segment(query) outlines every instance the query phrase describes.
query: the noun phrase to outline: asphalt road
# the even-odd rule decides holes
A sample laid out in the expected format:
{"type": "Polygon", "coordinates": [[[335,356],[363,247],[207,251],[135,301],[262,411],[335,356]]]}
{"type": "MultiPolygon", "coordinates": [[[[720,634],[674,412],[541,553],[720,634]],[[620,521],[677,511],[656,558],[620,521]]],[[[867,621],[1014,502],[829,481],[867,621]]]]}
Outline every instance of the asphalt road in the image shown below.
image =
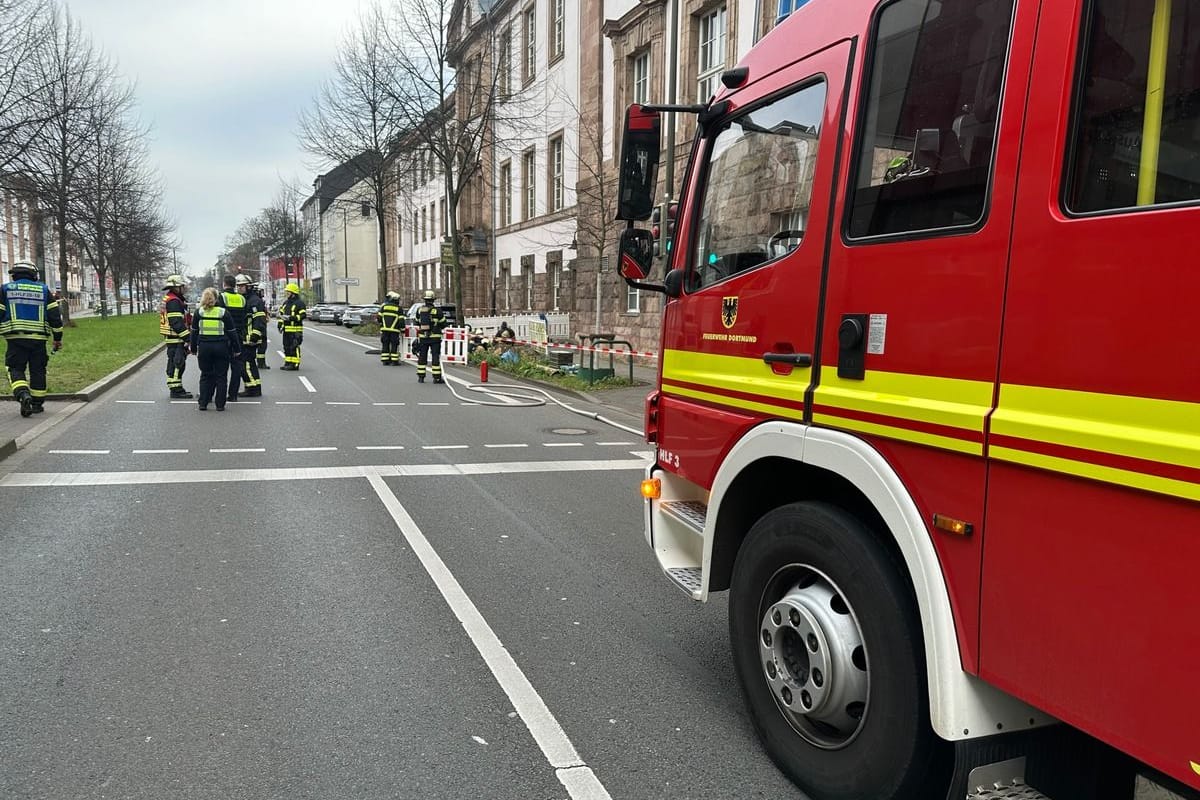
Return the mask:
{"type": "MultiPolygon", "coordinates": [[[[155,362],[0,466],[0,798],[573,798],[799,798],[758,747],[732,674],[723,601],[696,606],[662,578],[642,537],[637,484],[649,450],[640,437],[555,407],[501,408],[466,404],[443,386],[417,384],[412,367],[383,368],[354,335],[319,326],[307,334],[300,373],[281,372],[274,351],[261,403],[240,402],[221,413],[167,400],[162,364],[155,362]]],[[[191,359],[183,382],[194,391],[199,370],[191,359]]],[[[474,379],[474,373],[450,367],[451,378],[474,379]]]]}

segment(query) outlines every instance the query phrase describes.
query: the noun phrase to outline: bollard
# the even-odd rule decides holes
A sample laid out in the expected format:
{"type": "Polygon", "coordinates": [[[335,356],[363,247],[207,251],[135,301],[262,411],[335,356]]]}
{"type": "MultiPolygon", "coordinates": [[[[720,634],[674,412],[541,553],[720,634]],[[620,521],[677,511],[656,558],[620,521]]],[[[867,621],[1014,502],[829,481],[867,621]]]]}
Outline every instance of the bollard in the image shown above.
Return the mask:
{"type": "Polygon", "coordinates": [[[484,360],[480,362],[480,377],[481,383],[486,383],[488,380],[488,362],[484,360]]]}

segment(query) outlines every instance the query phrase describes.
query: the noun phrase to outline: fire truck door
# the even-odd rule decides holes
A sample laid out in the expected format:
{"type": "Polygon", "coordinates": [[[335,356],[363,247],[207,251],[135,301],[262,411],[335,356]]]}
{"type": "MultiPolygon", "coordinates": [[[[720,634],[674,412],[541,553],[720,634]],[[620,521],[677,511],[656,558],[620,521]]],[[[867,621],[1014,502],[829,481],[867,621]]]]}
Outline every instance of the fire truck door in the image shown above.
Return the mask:
{"type": "Polygon", "coordinates": [[[659,462],[696,483],[710,488],[723,454],[747,429],[766,418],[804,419],[806,392],[810,385],[823,254],[831,227],[828,206],[843,119],[844,93],[850,45],[844,41],[759,80],[734,95],[729,117],[710,131],[697,148],[686,192],[674,267],[687,270],[683,296],[669,304],[664,327],[659,462]]]}
{"type": "Polygon", "coordinates": [[[990,472],[982,583],[981,676],[1194,787],[1200,787],[1200,741],[1195,684],[1200,655],[1200,579],[1200,360],[1197,356],[1196,308],[1200,292],[1196,234],[1200,227],[1200,72],[1194,43],[1200,40],[1200,2],[1044,2],[1032,77],[1005,312],[998,399],[989,434],[990,472]]]}
{"type": "Polygon", "coordinates": [[[993,403],[1020,126],[1037,8],[1024,3],[1016,14],[1012,0],[941,3],[937,14],[925,0],[903,0],[884,6],[864,53],[866,76],[842,205],[843,233],[832,245],[823,315],[819,380],[812,408],[813,422],[863,435],[908,483],[925,520],[938,516],[970,525],[970,536],[930,530],[951,595],[964,669],[976,669],[979,579],[985,491],[984,428],[993,403]]]}

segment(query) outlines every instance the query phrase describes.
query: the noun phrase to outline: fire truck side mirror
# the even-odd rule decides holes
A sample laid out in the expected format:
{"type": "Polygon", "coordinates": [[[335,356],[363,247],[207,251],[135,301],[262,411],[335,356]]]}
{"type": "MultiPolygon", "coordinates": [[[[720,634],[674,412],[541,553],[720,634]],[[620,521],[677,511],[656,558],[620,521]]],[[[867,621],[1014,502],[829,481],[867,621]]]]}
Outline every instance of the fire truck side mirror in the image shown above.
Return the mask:
{"type": "Polygon", "coordinates": [[[653,210],[661,143],[661,114],[634,103],[627,110],[622,141],[616,219],[630,221],[643,221],[649,219],[653,210]]]}
{"type": "Polygon", "coordinates": [[[619,261],[618,270],[620,275],[628,281],[642,281],[648,277],[653,262],[654,252],[654,241],[651,233],[647,230],[630,227],[622,231],[619,243],[619,261]]]}

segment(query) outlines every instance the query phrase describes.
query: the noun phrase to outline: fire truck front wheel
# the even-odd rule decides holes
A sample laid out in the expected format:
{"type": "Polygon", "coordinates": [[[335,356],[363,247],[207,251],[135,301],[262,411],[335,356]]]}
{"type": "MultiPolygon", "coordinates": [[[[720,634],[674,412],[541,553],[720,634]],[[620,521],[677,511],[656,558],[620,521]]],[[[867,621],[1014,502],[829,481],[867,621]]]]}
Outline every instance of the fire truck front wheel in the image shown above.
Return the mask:
{"type": "Polygon", "coordinates": [[[911,590],[890,553],[864,524],[840,508],[814,501],[781,506],[762,517],[751,529],[738,554],[732,578],[730,601],[730,634],[736,669],[759,735],[774,762],[815,800],[927,800],[944,796],[951,766],[949,746],[933,733],[930,723],[920,623],[911,590]]]}

